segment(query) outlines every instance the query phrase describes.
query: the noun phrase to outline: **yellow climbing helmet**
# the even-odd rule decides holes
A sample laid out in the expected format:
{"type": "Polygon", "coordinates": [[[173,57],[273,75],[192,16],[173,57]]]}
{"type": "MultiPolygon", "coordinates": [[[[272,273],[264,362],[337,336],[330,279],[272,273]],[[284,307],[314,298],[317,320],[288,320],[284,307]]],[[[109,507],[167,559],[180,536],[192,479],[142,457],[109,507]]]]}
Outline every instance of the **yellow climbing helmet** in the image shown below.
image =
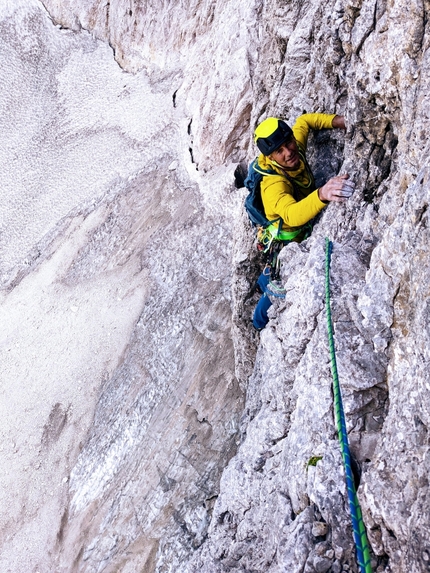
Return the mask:
{"type": "Polygon", "coordinates": [[[292,130],[283,120],[273,117],[269,117],[257,126],[254,133],[254,141],[262,153],[267,156],[277,149],[286,141],[293,136],[292,130]]]}

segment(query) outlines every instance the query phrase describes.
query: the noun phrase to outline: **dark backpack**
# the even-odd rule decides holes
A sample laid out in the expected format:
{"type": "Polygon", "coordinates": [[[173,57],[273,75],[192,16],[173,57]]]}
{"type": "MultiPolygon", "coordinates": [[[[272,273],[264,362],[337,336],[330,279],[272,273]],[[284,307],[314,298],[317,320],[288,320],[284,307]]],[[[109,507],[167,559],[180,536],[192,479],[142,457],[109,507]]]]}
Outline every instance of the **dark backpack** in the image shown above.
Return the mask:
{"type": "Polygon", "coordinates": [[[258,161],[256,158],[249,166],[248,174],[244,182],[245,187],[248,189],[249,193],[245,200],[244,205],[251,222],[254,226],[266,228],[272,223],[280,221],[280,218],[270,221],[266,217],[262,201],[260,185],[264,176],[269,175],[273,175],[280,176],[275,170],[264,170],[258,165],[258,161]]]}

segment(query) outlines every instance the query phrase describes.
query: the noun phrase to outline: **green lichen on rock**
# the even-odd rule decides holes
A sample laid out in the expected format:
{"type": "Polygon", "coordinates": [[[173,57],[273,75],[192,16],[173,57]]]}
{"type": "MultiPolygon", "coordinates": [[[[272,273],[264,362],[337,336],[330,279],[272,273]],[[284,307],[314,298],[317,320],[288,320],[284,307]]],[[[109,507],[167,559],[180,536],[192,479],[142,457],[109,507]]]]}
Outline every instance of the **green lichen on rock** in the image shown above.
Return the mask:
{"type": "Polygon", "coordinates": [[[307,463],[307,467],[312,466],[316,466],[319,460],[320,461],[322,458],[322,456],[314,456],[310,458],[307,463]]]}

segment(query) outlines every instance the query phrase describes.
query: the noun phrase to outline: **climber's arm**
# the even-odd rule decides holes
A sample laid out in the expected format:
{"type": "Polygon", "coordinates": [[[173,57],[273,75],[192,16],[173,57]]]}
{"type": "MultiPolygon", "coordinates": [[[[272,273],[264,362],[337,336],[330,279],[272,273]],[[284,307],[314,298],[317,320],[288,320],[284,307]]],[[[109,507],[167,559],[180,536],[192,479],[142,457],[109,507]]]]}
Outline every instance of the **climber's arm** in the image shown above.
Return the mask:
{"type": "Polygon", "coordinates": [[[293,228],[302,226],[315,217],[326,205],[320,198],[317,191],[312,192],[308,197],[299,201],[294,200],[292,185],[287,181],[279,179],[261,187],[263,203],[267,219],[272,220],[281,217],[285,226],[293,228]]]}
{"type": "Polygon", "coordinates": [[[311,129],[317,131],[323,129],[329,129],[336,128],[345,129],[345,123],[344,116],[341,116],[333,114],[311,113],[299,116],[292,129],[296,140],[304,151],[306,149],[309,132],[311,129]]]}

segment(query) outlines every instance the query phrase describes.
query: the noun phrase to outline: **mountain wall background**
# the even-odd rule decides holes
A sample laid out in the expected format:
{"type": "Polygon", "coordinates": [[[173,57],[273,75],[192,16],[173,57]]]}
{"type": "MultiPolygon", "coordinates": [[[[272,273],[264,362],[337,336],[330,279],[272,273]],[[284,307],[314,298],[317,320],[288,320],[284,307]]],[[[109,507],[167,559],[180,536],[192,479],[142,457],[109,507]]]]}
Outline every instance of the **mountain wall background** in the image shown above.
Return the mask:
{"type": "Polygon", "coordinates": [[[18,573],[84,572],[89,573],[268,573],[357,571],[339,448],[335,429],[324,307],[324,238],[334,241],[332,268],[332,307],[339,369],[352,450],[361,471],[359,493],[376,572],[419,573],[430,569],[429,517],[429,228],[429,3],[396,1],[259,1],[177,2],[5,0],[0,8],[2,80],[0,145],[3,207],[0,223],[1,317],[1,531],[0,570],[18,573]],[[264,116],[280,115],[292,123],[303,111],[344,113],[348,132],[322,132],[311,140],[309,157],[319,178],[347,171],[358,189],[349,202],[328,207],[306,243],[289,245],[281,254],[287,298],[274,308],[269,326],[259,335],[250,326],[258,264],[251,230],[242,209],[244,190],[234,187],[236,166],[253,158],[252,129],[264,116]]]}

